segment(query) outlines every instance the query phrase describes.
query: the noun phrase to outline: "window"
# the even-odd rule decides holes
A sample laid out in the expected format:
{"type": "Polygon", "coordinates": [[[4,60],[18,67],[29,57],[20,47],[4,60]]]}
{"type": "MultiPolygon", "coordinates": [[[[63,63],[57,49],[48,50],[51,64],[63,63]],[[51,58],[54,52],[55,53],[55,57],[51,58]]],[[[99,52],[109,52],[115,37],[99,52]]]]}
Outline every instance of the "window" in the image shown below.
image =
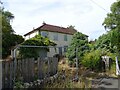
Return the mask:
{"type": "Polygon", "coordinates": [[[58,33],[54,33],[53,39],[54,38],[53,40],[58,41],[58,33]]]}
{"type": "Polygon", "coordinates": [[[68,52],[67,51],[68,46],[64,46],[64,52],[68,52]]]}
{"type": "Polygon", "coordinates": [[[67,35],[65,33],[64,37],[64,41],[67,41],[67,35]]]}
{"type": "Polygon", "coordinates": [[[44,31],[42,31],[41,34],[43,37],[48,37],[48,32],[44,31]]]}

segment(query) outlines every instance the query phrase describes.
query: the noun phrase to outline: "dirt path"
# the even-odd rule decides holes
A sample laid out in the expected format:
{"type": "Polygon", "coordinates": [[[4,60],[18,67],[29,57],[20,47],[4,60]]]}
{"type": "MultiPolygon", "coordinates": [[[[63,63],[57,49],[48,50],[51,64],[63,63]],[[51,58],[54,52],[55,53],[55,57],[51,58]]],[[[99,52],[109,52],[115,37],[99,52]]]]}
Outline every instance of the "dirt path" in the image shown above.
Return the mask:
{"type": "Polygon", "coordinates": [[[119,90],[120,90],[120,83],[118,82],[120,82],[117,78],[113,78],[109,77],[111,78],[101,78],[101,80],[99,79],[100,80],[99,83],[98,83],[93,87],[96,88],[100,88],[102,90],[103,88],[106,89],[111,88],[111,89],[115,88],[113,89],[118,89],[119,87],[119,90]]]}

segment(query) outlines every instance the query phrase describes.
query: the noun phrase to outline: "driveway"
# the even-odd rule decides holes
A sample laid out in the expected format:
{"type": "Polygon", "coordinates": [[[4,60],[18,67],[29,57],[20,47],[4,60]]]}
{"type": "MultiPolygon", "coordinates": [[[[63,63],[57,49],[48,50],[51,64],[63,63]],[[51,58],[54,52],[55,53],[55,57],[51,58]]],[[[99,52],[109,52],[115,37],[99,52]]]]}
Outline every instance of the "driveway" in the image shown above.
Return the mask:
{"type": "Polygon", "coordinates": [[[109,90],[107,89],[112,90],[120,90],[120,79],[110,77],[108,78],[101,78],[94,80],[93,81],[93,87],[96,88],[100,88],[97,90],[109,90]],[[95,82],[96,82],[96,83],[95,84],[95,82]]]}

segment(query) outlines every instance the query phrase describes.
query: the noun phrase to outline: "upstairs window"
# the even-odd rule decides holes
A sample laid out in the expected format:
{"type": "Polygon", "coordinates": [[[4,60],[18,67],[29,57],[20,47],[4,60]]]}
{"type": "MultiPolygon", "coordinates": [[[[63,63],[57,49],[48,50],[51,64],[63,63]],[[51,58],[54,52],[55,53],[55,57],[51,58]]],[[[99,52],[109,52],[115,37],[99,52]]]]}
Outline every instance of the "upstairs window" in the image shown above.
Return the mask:
{"type": "Polygon", "coordinates": [[[67,41],[68,39],[66,33],[64,36],[64,41],[67,41]]]}
{"type": "Polygon", "coordinates": [[[53,40],[58,41],[58,33],[54,33],[53,40]]]}
{"type": "Polygon", "coordinates": [[[41,34],[43,37],[48,37],[48,32],[44,31],[42,31],[41,34]]]}

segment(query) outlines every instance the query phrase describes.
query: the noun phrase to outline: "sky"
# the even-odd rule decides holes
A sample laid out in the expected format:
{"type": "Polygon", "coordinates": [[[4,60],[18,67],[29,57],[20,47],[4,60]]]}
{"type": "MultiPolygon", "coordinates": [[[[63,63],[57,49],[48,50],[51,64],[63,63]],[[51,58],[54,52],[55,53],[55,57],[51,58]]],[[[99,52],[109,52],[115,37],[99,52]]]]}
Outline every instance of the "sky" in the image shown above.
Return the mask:
{"type": "Polygon", "coordinates": [[[102,24],[109,11],[110,13],[110,8],[111,4],[115,2],[117,0],[3,0],[3,4],[4,8],[14,14],[15,17],[11,24],[13,28],[17,35],[18,34],[23,35],[34,29],[42,25],[43,22],[46,22],[45,23],[58,26],[67,27],[70,25],[71,25],[75,26],[75,30],[76,29],[84,34],[88,35],[90,40],[92,40],[96,39],[101,35],[106,32],[102,24]]]}

